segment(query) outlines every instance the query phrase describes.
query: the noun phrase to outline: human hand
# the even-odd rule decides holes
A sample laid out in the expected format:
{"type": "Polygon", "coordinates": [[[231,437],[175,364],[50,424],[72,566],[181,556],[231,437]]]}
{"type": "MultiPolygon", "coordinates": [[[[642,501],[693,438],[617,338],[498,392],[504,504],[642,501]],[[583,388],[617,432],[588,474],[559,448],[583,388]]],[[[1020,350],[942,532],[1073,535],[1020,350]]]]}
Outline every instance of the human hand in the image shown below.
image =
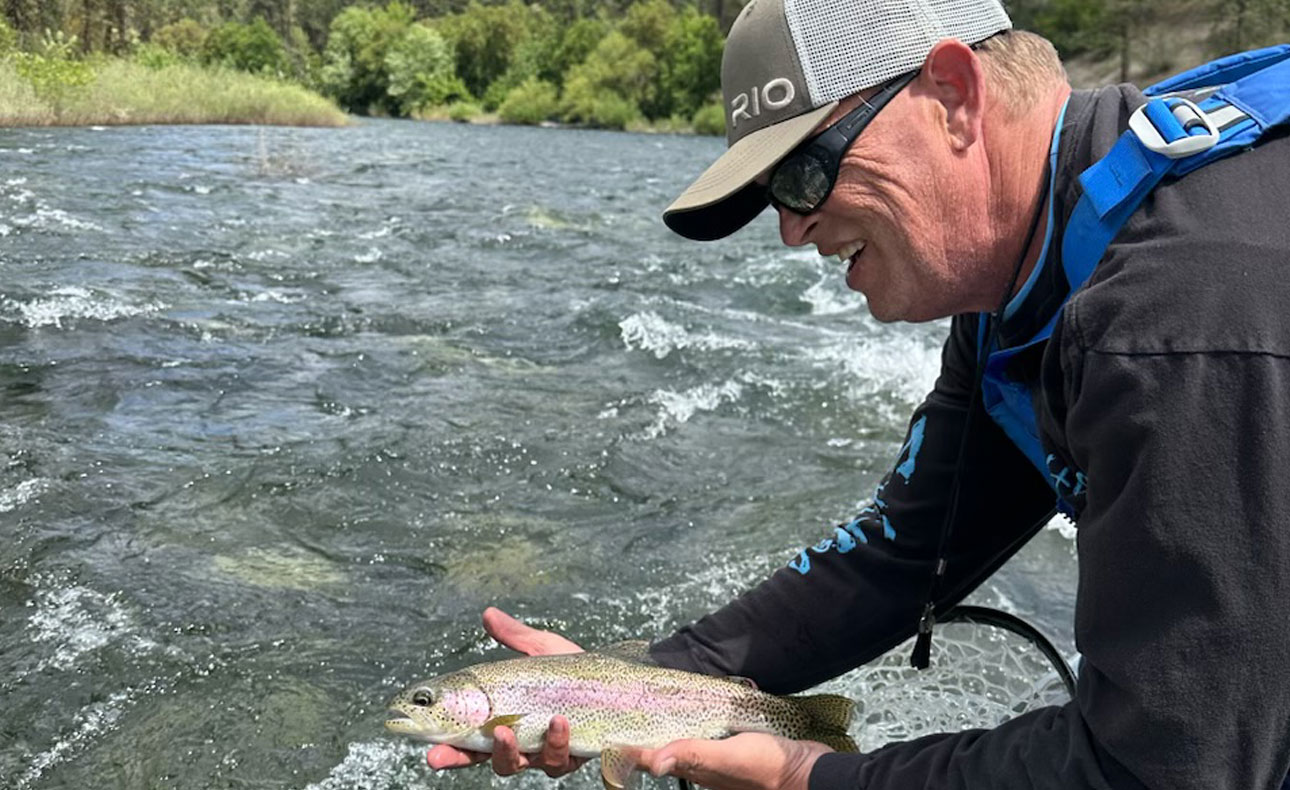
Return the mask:
{"type": "MultiPolygon", "coordinates": [[[[494,750],[492,754],[467,751],[443,744],[432,747],[427,754],[427,765],[436,770],[459,768],[477,764],[491,759],[494,772],[502,776],[512,775],[528,768],[538,768],[551,777],[562,776],[580,767],[587,760],[569,756],[569,723],[564,717],[556,716],[551,720],[540,753],[526,755],[520,753],[513,730],[498,726],[493,732],[494,750]]],[[[527,655],[544,655],[582,652],[582,648],[575,643],[555,633],[532,628],[494,607],[488,607],[482,615],[485,631],[500,644],[527,655]]]]}
{"type": "Polygon", "coordinates": [[[811,770],[819,755],[833,751],[822,744],[811,741],[798,741],[761,733],[744,733],[722,740],[679,740],[655,750],[642,750],[637,757],[639,767],[657,776],[668,774],[683,778],[710,790],[807,790],[811,770]]]}

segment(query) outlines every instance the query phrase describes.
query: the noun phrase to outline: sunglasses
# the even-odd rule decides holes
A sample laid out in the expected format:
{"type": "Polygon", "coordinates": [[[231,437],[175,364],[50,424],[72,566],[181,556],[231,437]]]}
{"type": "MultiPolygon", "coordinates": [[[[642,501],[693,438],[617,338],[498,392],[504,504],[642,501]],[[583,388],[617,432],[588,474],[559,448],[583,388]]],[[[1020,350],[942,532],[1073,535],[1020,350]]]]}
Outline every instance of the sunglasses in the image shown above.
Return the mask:
{"type": "Polygon", "coordinates": [[[822,132],[798,145],[777,164],[771,172],[766,189],[767,198],[773,204],[802,215],[813,213],[826,201],[835,184],[842,159],[848,149],[881,109],[919,73],[915,70],[897,77],[887,83],[872,97],[858,106],[822,132]]]}

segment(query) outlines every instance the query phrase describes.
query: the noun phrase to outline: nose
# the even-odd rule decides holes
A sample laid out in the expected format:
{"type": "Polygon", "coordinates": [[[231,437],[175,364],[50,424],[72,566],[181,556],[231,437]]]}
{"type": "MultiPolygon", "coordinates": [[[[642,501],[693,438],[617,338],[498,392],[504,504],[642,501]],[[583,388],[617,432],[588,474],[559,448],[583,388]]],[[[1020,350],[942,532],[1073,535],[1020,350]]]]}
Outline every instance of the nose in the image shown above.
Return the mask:
{"type": "Polygon", "coordinates": [[[782,206],[775,206],[779,216],[780,232],[782,241],[788,246],[796,247],[809,243],[812,234],[817,224],[816,214],[802,215],[794,212],[782,206]]]}

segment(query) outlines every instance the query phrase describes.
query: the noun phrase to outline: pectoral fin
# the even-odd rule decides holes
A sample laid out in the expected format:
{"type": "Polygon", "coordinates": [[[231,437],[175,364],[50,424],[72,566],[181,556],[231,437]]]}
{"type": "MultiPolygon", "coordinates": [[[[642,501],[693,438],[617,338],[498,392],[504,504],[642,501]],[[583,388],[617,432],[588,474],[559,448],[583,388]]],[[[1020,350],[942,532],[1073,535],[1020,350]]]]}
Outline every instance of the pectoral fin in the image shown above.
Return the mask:
{"type": "Polygon", "coordinates": [[[601,767],[602,779],[605,790],[623,790],[627,787],[637,764],[638,749],[632,747],[610,746],[601,751],[601,767]]]}
{"type": "Polygon", "coordinates": [[[483,734],[491,737],[496,727],[503,726],[513,728],[515,724],[521,720],[527,714],[514,714],[512,715],[501,715],[492,717],[480,725],[479,729],[483,734]]]}

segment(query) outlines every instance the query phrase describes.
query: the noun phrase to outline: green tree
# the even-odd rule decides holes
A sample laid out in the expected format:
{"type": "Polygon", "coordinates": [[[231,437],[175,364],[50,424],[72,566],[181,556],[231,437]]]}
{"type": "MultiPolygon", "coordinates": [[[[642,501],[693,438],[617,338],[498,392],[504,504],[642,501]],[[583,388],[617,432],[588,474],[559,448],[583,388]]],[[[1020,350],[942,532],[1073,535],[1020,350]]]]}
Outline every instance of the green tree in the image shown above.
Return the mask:
{"type": "Polygon", "coordinates": [[[162,26],[153,33],[151,42],[176,55],[186,58],[196,58],[202,53],[208,31],[198,22],[190,18],[185,18],[176,22],[162,26]]]}
{"type": "Polygon", "coordinates": [[[555,85],[535,77],[531,77],[510,91],[498,108],[498,114],[505,123],[535,125],[555,117],[559,111],[557,89],[555,85]]]}
{"type": "Polygon", "coordinates": [[[585,18],[576,20],[561,32],[559,41],[546,68],[541,76],[554,84],[562,84],[566,75],[572,67],[584,61],[609,31],[609,25],[603,20],[596,18],[585,18]]]}
{"type": "Polygon", "coordinates": [[[642,108],[650,117],[663,117],[675,114],[690,117],[716,92],[720,90],[720,68],[724,41],[714,17],[699,13],[695,7],[688,7],[673,18],[665,34],[660,61],[659,89],[651,104],[642,108]]]}
{"type": "Polygon", "coordinates": [[[584,62],[572,68],[567,78],[561,104],[565,120],[601,126],[620,128],[640,114],[640,103],[648,94],[658,69],[653,55],[621,32],[613,31],[600,41],[584,62]]]}
{"type": "Polygon", "coordinates": [[[211,31],[203,43],[202,58],[205,63],[217,64],[247,72],[277,75],[284,75],[290,69],[287,53],[282,40],[263,18],[258,17],[250,24],[227,22],[211,31]]]}
{"type": "Polygon", "coordinates": [[[385,61],[389,82],[388,93],[397,104],[401,115],[409,116],[422,107],[439,105],[469,97],[466,87],[455,73],[455,58],[452,49],[438,32],[421,24],[413,24],[408,28],[403,37],[390,48],[385,61]]]}
{"type": "Polygon", "coordinates": [[[1290,28],[1290,4],[1285,0],[1219,0],[1212,9],[1214,21],[1211,32],[1211,44],[1215,54],[1228,54],[1284,41],[1290,28]]]}
{"type": "Polygon", "coordinates": [[[507,71],[519,46],[531,33],[533,11],[519,0],[512,0],[504,5],[485,6],[473,0],[465,11],[438,20],[435,26],[453,46],[457,56],[456,71],[473,95],[482,96],[490,85],[507,71]]]}
{"type": "Polygon", "coordinates": [[[0,58],[3,58],[16,48],[18,39],[17,33],[8,23],[4,17],[0,17],[0,58]]]}
{"type": "Polygon", "coordinates": [[[392,47],[403,39],[414,18],[412,7],[398,2],[392,2],[383,9],[371,9],[354,6],[346,8],[332,21],[321,72],[321,82],[325,92],[347,109],[354,112],[396,114],[400,109],[398,101],[388,92],[390,86],[386,58],[392,47]]]}

